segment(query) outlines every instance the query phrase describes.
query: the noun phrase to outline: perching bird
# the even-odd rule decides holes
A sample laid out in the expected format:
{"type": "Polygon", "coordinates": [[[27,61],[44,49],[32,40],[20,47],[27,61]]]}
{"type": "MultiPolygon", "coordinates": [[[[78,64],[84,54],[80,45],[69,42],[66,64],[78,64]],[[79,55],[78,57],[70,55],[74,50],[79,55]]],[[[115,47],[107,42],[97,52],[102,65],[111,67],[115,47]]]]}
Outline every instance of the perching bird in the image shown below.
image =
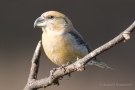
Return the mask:
{"type": "MultiPolygon", "coordinates": [[[[74,29],[73,25],[69,19],[68,18],[68,17],[61,13],[57,11],[48,11],[44,13],[40,16],[40,17],[36,19],[34,23],[34,27],[38,27],[42,28],[43,33],[42,36],[42,45],[45,52],[48,58],[54,63],[59,66],[62,66],[64,64],[76,62],[77,58],[82,58],[86,55],[91,52],[91,51],[86,43],[80,34],[74,29]]],[[[87,63],[91,65],[95,65],[103,69],[107,69],[108,68],[113,69],[113,68],[104,63],[100,61],[95,58],[94,58],[87,63]]]]}

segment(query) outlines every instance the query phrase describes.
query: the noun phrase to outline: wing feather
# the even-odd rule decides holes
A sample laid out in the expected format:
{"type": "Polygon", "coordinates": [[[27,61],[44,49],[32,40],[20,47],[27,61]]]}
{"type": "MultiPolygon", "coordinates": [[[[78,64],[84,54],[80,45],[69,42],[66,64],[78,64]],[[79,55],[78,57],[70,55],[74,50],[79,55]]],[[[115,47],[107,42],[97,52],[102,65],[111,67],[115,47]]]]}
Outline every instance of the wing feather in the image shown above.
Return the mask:
{"type": "Polygon", "coordinates": [[[72,31],[68,32],[68,33],[75,38],[78,45],[84,45],[87,49],[88,53],[92,52],[91,51],[89,47],[85,42],[81,35],[76,31],[72,31]]]}

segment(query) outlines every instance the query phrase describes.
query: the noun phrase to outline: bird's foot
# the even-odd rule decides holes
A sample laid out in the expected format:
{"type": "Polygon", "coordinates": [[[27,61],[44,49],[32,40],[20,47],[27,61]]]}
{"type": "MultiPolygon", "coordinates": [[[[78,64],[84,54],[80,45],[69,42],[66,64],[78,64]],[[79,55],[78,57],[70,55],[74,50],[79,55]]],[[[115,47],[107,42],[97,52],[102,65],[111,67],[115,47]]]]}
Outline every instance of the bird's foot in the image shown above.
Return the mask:
{"type": "Polygon", "coordinates": [[[50,76],[53,78],[54,78],[54,74],[53,76],[54,72],[58,69],[57,68],[53,68],[50,72],[50,76]]]}
{"type": "Polygon", "coordinates": [[[61,67],[65,67],[71,64],[70,62],[67,63],[62,65],[61,67]]]}
{"type": "MultiPolygon", "coordinates": [[[[51,79],[52,77],[54,79],[55,78],[53,74],[54,74],[54,72],[59,68],[53,68],[50,72],[51,79]]],[[[63,77],[60,77],[60,78],[54,81],[53,85],[55,85],[59,86],[59,80],[62,80],[63,77]]]]}
{"type": "MultiPolygon", "coordinates": [[[[50,75],[53,79],[54,78],[54,74],[53,76],[54,72],[59,68],[52,68],[54,69],[50,71],[50,75]]],[[[63,77],[60,77],[59,80],[62,80],[63,77]]]]}
{"type": "Polygon", "coordinates": [[[67,64],[63,64],[60,68],[60,69],[64,69],[64,74],[66,70],[66,68],[65,67],[71,64],[70,63],[69,61],[67,64]]]}
{"type": "MultiPolygon", "coordinates": [[[[63,64],[60,68],[60,69],[64,69],[64,74],[66,70],[66,68],[65,67],[71,64],[69,61],[67,64],[63,64]]],[[[70,79],[71,75],[70,73],[66,75],[68,75],[68,81],[70,79]]],[[[61,80],[63,77],[60,78],[60,79],[61,80]]]]}

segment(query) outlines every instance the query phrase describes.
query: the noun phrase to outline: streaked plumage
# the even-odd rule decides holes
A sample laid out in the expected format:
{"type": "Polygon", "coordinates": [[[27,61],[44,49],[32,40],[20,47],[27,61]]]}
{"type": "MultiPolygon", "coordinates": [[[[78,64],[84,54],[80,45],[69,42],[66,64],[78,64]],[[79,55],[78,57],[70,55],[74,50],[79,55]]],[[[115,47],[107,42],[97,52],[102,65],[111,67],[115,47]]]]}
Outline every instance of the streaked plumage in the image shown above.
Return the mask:
{"type": "MultiPolygon", "coordinates": [[[[45,52],[47,56],[51,61],[59,66],[60,66],[67,63],[72,63],[76,61],[78,57],[79,58],[83,58],[86,55],[91,51],[88,46],[85,42],[81,35],[75,30],[70,20],[63,14],[59,12],[55,11],[49,11],[44,13],[38,18],[37,18],[34,24],[34,26],[36,26],[41,27],[43,32],[42,37],[42,45],[45,52]]],[[[95,58],[89,62],[91,65],[95,65],[104,69],[109,68],[113,69],[106,64],[102,62],[101,62],[95,58]]]]}

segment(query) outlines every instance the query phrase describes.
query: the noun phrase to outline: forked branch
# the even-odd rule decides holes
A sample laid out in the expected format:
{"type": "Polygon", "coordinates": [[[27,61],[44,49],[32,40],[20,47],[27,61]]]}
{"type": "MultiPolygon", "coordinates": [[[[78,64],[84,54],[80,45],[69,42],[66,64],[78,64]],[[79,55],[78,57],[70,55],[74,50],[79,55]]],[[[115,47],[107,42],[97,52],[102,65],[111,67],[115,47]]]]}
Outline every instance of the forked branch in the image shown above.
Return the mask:
{"type": "Polygon", "coordinates": [[[53,84],[55,84],[59,85],[59,78],[76,71],[81,71],[85,69],[85,64],[89,61],[94,57],[100,54],[114,46],[122,41],[124,41],[124,42],[130,38],[130,33],[132,33],[135,29],[135,22],[132,24],[124,31],[117,36],[116,37],[105,44],[94,50],[90,53],[81,59],[77,60],[75,63],[68,65],[64,67],[60,67],[58,68],[49,76],[45,78],[37,80],[38,69],[39,65],[39,60],[41,53],[41,41],[39,41],[39,42],[36,49],[34,54],[33,56],[31,68],[29,77],[26,85],[24,89],[22,90],[36,90],[40,88],[44,88],[53,84]]]}

